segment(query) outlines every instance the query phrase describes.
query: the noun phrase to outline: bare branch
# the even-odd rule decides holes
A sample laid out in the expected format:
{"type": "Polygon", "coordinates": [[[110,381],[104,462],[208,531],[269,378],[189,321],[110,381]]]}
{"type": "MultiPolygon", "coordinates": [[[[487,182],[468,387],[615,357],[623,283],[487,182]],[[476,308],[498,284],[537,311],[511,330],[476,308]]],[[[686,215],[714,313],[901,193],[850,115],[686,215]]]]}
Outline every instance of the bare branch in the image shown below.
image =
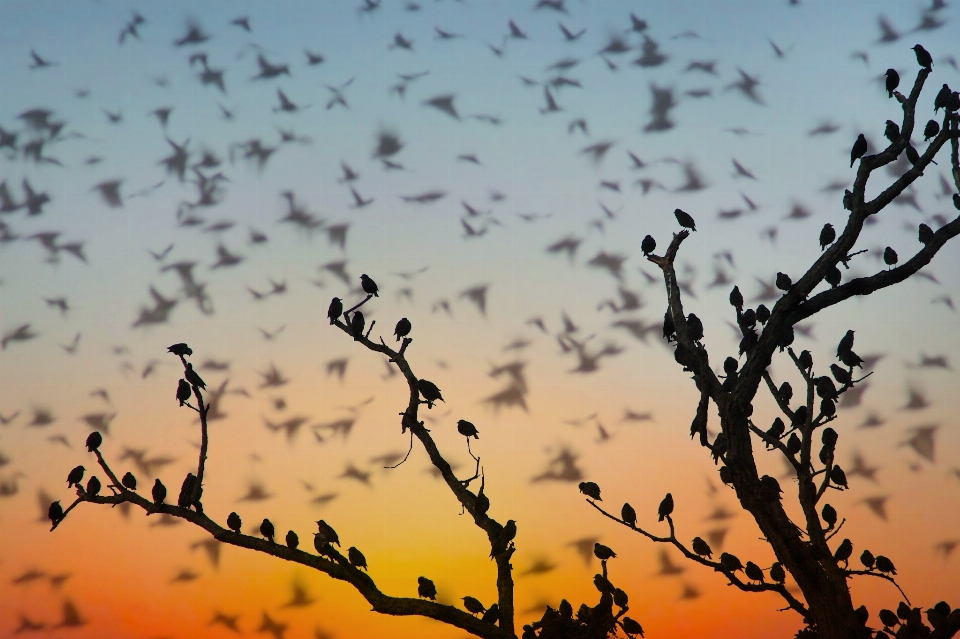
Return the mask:
{"type": "Polygon", "coordinates": [[[891,577],[885,574],[877,572],[864,570],[843,570],[848,575],[861,575],[872,576],[884,579],[894,584],[903,596],[906,603],[912,606],[911,602],[898,583],[891,577]]]}
{"type": "Polygon", "coordinates": [[[809,614],[806,607],[789,592],[783,584],[745,582],[739,579],[733,571],[726,570],[720,563],[705,559],[689,550],[676,538],[674,526],[672,519],[668,514],[667,518],[670,531],[670,537],[659,537],[640,528],[633,526],[619,518],[607,512],[592,499],[585,499],[588,503],[606,517],[658,543],[668,543],[676,547],[686,558],[713,569],[725,575],[733,586],[747,592],[775,592],[781,595],[787,602],[790,607],[805,617],[809,614]]]}

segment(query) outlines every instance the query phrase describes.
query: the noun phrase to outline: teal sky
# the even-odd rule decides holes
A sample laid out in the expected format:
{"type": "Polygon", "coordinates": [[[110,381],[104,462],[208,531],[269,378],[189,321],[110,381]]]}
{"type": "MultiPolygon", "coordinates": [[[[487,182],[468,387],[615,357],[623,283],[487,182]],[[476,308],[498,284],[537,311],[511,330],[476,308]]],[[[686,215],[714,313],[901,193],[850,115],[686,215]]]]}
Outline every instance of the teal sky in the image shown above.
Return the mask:
{"type": "MultiPolygon", "coordinates": [[[[397,318],[411,318],[420,373],[460,397],[453,405],[491,423],[508,477],[524,486],[508,498],[521,506],[543,498],[560,512],[569,489],[529,482],[563,446],[576,449],[585,472],[640,476],[669,491],[671,477],[615,461],[597,430],[563,423],[596,414],[622,451],[702,461],[686,442],[693,390],[654,329],[640,342],[616,321],[659,326],[666,306],[662,282],[638,248],[649,232],[663,249],[678,228],[672,212],[678,206],[695,217],[698,229],[680,251],[680,278],[691,287],[684,307],[702,317],[713,363],[736,352],[728,290],[737,283],[750,304],[779,270],[797,278],[820,253],[817,238],[824,222],[843,228],[841,194],[854,178],[848,153],[859,132],[879,150],[887,118],[900,122],[901,109],[883,90],[882,73],[893,66],[908,92],[919,68],[910,47],[920,41],[935,57],[912,142],[925,149],[921,130],[941,82],[959,86],[956,3],[932,12],[928,2],[641,2],[566,0],[566,13],[534,8],[534,1],[384,0],[377,10],[363,13],[360,2],[35,2],[0,0],[0,128],[17,134],[17,149],[0,148],[0,176],[16,204],[24,199],[23,181],[51,197],[39,215],[0,213],[4,228],[18,239],[0,244],[0,334],[8,335],[26,323],[36,338],[10,342],[0,354],[0,416],[20,415],[0,429],[0,480],[21,476],[18,493],[1,501],[0,526],[28,535],[39,490],[57,491],[89,429],[80,417],[103,410],[117,414],[110,446],[146,446],[178,457],[177,472],[189,468],[195,437],[184,414],[172,412],[177,370],[165,347],[186,340],[203,360],[230,361],[227,372],[206,370],[213,387],[225,380],[251,397],[230,396],[236,427],[228,448],[231,499],[251,480],[281,475],[288,494],[312,471],[346,497],[338,476],[345,464],[406,446],[391,430],[399,388],[382,363],[328,327],[323,319],[331,296],[359,301],[359,274],[371,274],[383,292],[366,314],[389,341],[397,318]],[[200,173],[222,173],[214,206],[198,207],[197,173],[188,168],[184,181],[164,169],[173,144],[186,145],[192,167],[207,151],[221,163],[200,173]],[[485,400],[505,386],[489,369],[517,360],[526,364],[528,410],[493,410],[485,400]],[[586,375],[558,338],[566,313],[589,354],[613,343],[621,350],[586,375]],[[40,107],[63,129],[43,146],[44,163],[24,158],[21,146],[37,136],[18,115],[40,107]],[[308,428],[338,419],[372,395],[351,439],[314,446],[308,428]],[[169,265],[186,260],[210,298],[204,313],[169,265]],[[309,414],[294,450],[262,424],[309,414]],[[277,409],[275,390],[258,388],[271,364],[290,376],[285,412],[277,409]],[[86,264],[61,249],[54,260],[32,235],[57,231],[59,245],[82,241],[86,264]],[[672,94],[668,130],[649,130],[654,90],[672,94]],[[134,325],[154,304],[150,288],[176,303],[163,323],[134,325]],[[200,84],[198,52],[224,73],[225,91],[200,84]],[[390,171],[374,153],[384,131],[403,142],[390,171]],[[284,190],[317,222],[311,231],[289,224],[284,190]],[[289,68],[289,75],[255,81],[258,55],[289,68]],[[261,169],[242,155],[252,139],[276,150],[261,169]],[[121,207],[110,207],[94,185],[120,179],[121,207]],[[195,22],[211,39],[196,45],[173,46],[195,22]],[[236,266],[213,269],[219,244],[244,259],[236,266]],[[546,113],[545,84],[561,75],[576,86],[550,86],[559,111],[546,113]],[[655,415],[649,431],[621,419],[626,409],[655,415]],[[568,236],[580,242],[573,258],[546,248],[568,236]],[[620,279],[595,265],[604,254],[622,260],[620,279]],[[120,45],[117,38],[136,11],[147,19],[120,45]],[[746,75],[757,80],[757,103],[735,87],[746,75]],[[640,296],[641,308],[621,310],[620,288],[640,296]],[[457,118],[425,102],[452,95],[457,118]],[[661,65],[635,65],[645,48],[665,57],[661,65]],[[38,409],[54,413],[52,426],[28,427],[38,409]],[[486,285],[485,313],[464,293],[486,285]],[[328,363],[349,359],[343,381],[327,372],[328,363]],[[346,260],[347,284],[322,266],[346,260]],[[278,89],[299,107],[296,113],[279,112],[278,89]],[[258,300],[272,282],[285,282],[287,292],[258,300]],[[599,54],[614,39],[630,47],[626,53],[599,54]],[[900,36],[882,44],[881,18],[900,36]],[[111,392],[109,407],[89,395],[97,387],[111,392]],[[645,32],[630,31],[632,13],[649,23],[645,32]],[[70,309],[63,315],[45,299],[67,298],[70,309]],[[54,65],[31,70],[31,50],[54,65]],[[150,112],[172,107],[166,129],[150,112]],[[444,195],[423,204],[403,200],[431,192],[444,195]],[[587,149],[601,142],[610,148],[594,161],[587,149]],[[396,33],[412,42],[412,51],[392,46],[396,33]],[[557,23],[584,35],[567,43],[557,23]],[[360,175],[349,185],[343,180],[343,163],[360,175]],[[690,172],[699,176],[703,188],[684,188],[690,172]],[[508,38],[511,19],[528,39],[508,38]],[[342,248],[330,233],[348,224],[342,248]],[[229,22],[248,15],[251,33],[229,22]],[[350,187],[371,204],[356,209],[350,187]],[[338,87],[349,106],[331,104],[338,87]],[[305,49],[325,59],[308,66],[305,49]],[[267,242],[251,243],[251,231],[266,234],[267,242]],[[63,434],[71,450],[49,440],[63,434]],[[282,143],[281,131],[304,139],[282,143]],[[440,40],[436,28],[461,37],[440,40]]],[[[960,328],[953,304],[960,304],[960,250],[949,244],[915,281],[817,316],[797,344],[825,362],[848,327],[856,329],[858,352],[884,354],[861,404],[840,411],[850,425],[845,455],[864,450],[891,469],[882,490],[888,494],[923,471],[922,490],[942,490],[955,505],[960,489],[949,469],[960,467],[955,368],[960,364],[960,328]],[[916,426],[938,423],[938,456],[932,464],[902,445],[916,426]],[[932,405],[920,412],[901,411],[911,388],[925,393],[932,405]],[[885,429],[856,430],[872,413],[889,418],[885,429]],[[945,355],[952,369],[919,366],[923,356],[945,355]]],[[[916,225],[956,217],[948,192],[948,156],[864,231],[846,278],[883,269],[882,249],[891,245],[904,260],[918,250],[916,225]]],[[[23,565],[0,555],[2,587],[23,565]]],[[[929,547],[950,535],[938,522],[922,541],[929,547]]],[[[885,169],[872,176],[868,196],[894,179],[885,169]]],[[[775,376],[789,374],[784,362],[774,362],[775,376]]],[[[604,528],[591,519],[583,535],[604,528]]]]}

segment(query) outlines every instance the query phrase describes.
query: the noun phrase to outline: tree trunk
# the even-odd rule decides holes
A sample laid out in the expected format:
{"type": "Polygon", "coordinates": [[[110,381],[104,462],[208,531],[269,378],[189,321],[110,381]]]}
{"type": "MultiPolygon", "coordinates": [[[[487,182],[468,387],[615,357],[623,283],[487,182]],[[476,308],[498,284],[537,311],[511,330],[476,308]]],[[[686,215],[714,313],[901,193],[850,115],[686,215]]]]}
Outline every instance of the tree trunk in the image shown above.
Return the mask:
{"type": "Polygon", "coordinates": [[[825,540],[805,540],[797,526],[789,519],[779,500],[771,502],[760,496],[759,483],[746,416],[736,406],[729,406],[727,411],[721,410],[721,423],[729,441],[725,464],[730,468],[738,498],[744,509],[751,513],[765,537],[773,548],[778,560],[795,580],[802,593],[809,611],[808,623],[815,626],[821,639],[854,639],[864,634],[865,628],[855,613],[845,575],[834,560],[825,540]]]}

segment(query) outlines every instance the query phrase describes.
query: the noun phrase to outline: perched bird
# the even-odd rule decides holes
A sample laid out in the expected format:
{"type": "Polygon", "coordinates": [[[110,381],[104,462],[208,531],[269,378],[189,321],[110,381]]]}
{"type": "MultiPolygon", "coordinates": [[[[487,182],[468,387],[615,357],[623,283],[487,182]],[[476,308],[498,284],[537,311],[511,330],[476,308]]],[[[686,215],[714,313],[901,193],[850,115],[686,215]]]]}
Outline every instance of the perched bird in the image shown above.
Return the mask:
{"type": "Polygon", "coordinates": [[[934,137],[938,134],[940,130],[940,126],[938,122],[931,119],[926,124],[924,128],[924,141],[928,141],[930,138],[934,137]]]}
{"type": "Polygon", "coordinates": [[[725,552],[721,554],[719,562],[723,570],[730,572],[734,572],[738,570],[743,570],[743,566],[739,558],[729,553],[725,552]]]}
{"type": "Polygon", "coordinates": [[[178,343],[172,345],[168,347],[168,352],[172,353],[179,356],[189,356],[193,354],[192,349],[185,343],[178,343]]]}
{"type": "Polygon", "coordinates": [[[616,558],[617,556],[615,552],[610,548],[598,542],[594,544],[594,555],[603,562],[610,558],[616,558]]]}
{"type": "Polygon", "coordinates": [[[839,487],[846,489],[848,487],[847,480],[844,470],[838,465],[834,465],[830,472],[830,480],[839,487]]]}
{"type": "Polygon", "coordinates": [[[777,288],[785,292],[789,292],[792,286],[792,281],[790,277],[782,272],[778,272],[776,278],[776,284],[777,288]]]}
{"type": "Polygon", "coordinates": [[[654,238],[650,235],[646,235],[643,239],[641,243],[641,249],[644,256],[651,254],[656,248],[656,242],[654,238]]]}
{"type": "Polygon", "coordinates": [[[779,583],[783,583],[785,581],[786,575],[782,565],[780,562],[775,562],[770,569],[770,578],[774,581],[779,583]]]}
{"type": "Polygon", "coordinates": [[[242,522],[240,516],[235,512],[231,512],[227,518],[227,525],[229,529],[236,533],[240,534],[242,522]]]}
{"type": "Polygon", "coordinates": [[[764,578],[762,569],[754,563],[752,561],[748,561],[745,567],[745,573],[748,578],[754,581],[764,582],[764,578]]]}
{"type": "Polygon", "coordinates": [[[121,479],[121,484],[126,488],[132,491],[136,491],[137,481],[135,477],[132,473],[128,471],[123,476],[121,479]]]}
{"type": "Polygon", "coordinates": [[[921,223],[918,228],[918,239],[922,244],[927,245],[934,237],[934,232],[927,224],[921,223]]]}
{"type": "Polygon", "coordinates": [[[704,331],[702,321],[694,314],[692,313],[687,316],[687,323],[688,335],[691,340],[695,342],[698,342],[704,338],[704,331]]]}
{"type": "Polygon", "coordinates": [[[473,437],[479,440],[479,435],[477,429],[471,422],[462,419],[458,421],[457,429],[460,434],[468,438],[473,437]]]}
{"type": "Polygon", "coordinates": [[[72,487],[74,485],[78,485],[82,479],[85,471],[85,469],[82,465],[76,467],[69,473],[67,478],[68,488],[72,487]]]}
{"type": "Polygon", "coordinates": [[[579,491],[597,501],[602,501],[600,494],[600,487],[594,482],[583,481],[579,483],[579,491]]]}
{"type": "Polygon", "coordinates": [[[889,573],[895,575],[897,574],[895,567],[891,560],[884,556],[878,555],[875,559],[875,565],[877,570],[883,573],[889,573]]]}
{"type": "Polygon", "coordinates": [[[315,522],[318,526],[318,533],[319,537],[323,543],[340,545],[338,534],[336,532],[332,527],[323,520],[319,520],[315,522]]]}
{"type": "Polygon", "coordinates": [[[152,491],[152,497],[155,504],[159,505],[164,503],[167,493],[167,489],[161,482],[159,478],[156,478],[152,491]]]}
{"type": "Polygon", "coordinates": [[[867,150],[867,142],[864,135],[860,134],[854,144],[851,151],[851,158],[850,167],[852,168],[853,163],[858,159],[863,157],[867,150]]]}
{"type": "Polygon", "coordinates": [[[289,530],[285,537],[286,545],[293,549],[297,549],[299,543],[299,539],[297,534],[293,530],[289,530]]]}
{"type": "Polygon", "coordinates": [[[411,322],[408,318],[404,317],[399,320],[396,325],[395,330],[395,334],[397,341],[407,336],[410,332],[412,328],[411,322]]]}
{"type": "Polygon", "coordinates": [[[742,294],[738,286],[734,286],[729,295],[729,301],[731,305],[735,308],[739,310],[743,308],[744,303],[744,299],[742,294]]]}
{"type": "Polygon", "coordinates": [[[889,68],[886,72],[886,77],[885,86],[888,93],[888,98],[892,98],[893,91],[898,87],[900,81],[900,77],[898,73],[895,69],[889,68]]]}
{"type": "Polygon", "coordinates": [[[861,562],[867,570],[872,570],[875,562],[875,558],[872,553],[868,550],[864,550],[860,557],[861,562]]]}
{"type": "Polygon", "coordinates": [[[895,142],[900,135],[900,130],[898,125],[894,121],[887,119],[885,128],[884,135],[891,143],[895,142]]]}
{"type": "Polygon", "coordinates": [[[335,296],[331,301],[329,306],[327,315],[330,320],[331,325],[332,324],[339,319],[343,312],[343,304],[341,299],[335,296]]]}
{"type": "Polygon", "coordinates": [[[418,579],[418,596],[427,599],[436,600],[437,591],[434,583],[426,577],[420,576],[418,579]]]}
{"type": "Polygon", "coordinates": [[[636,523],[637,515],[633,507],[628,503],[624,503],[621,512],[621,519],[633,528],[636,528],[636,523]]]}
{"type": "Polygon", "coordinates": [[[853,545],[849,538],[845,538],[838,547],[834,554],[834,560],[838,563],[842,561],[846,566],[853,551],[853,545]]]}
{"type": "Polygon", "coordinates": [[[695,232],[696,231],[695,222],[693,218],[687,213],[678,208],[676,208],[674,213],[677,220],[680,225],[685,228],[688,228],[695,232]]]}
{"type": "Polygon", "coordinates": [[[674,501],[671,493],[668,493],[661,502],[658,508],[658,521],[663,521],[665,517],[671,515],[674,509],[674,501]]]}
{"type": "Polygon", "coordinates": [[[176,394],[176,398],[179,402],[179,406],[183,406],[188,401],[191,395],[191,388],[188,382],[181,378],[179,381],[176,394]]]}
{"type": "Polygon", "coordinates": [[[99,431],[94,431],[86,438],[86,444],[88,452],[92,452],[98,449],[102,443],[103,439],[99,431]]]}
{"type": "Polygon", "coordinates": [[[756,309],[756,320],[762,324],[766,324],[769,319],[771,315],[771,312],[766,305],[760,304],[756,309]]]}
{"type": "Polygon", "coordinates": [[[350,331],[355,340],[359,340],[364,334],[365,319],[363,313],[359,311],[353,313],[353,317],[350,322],[350,331]]]}
{"type": "Polygon", "coordinates": [[[490,606],[480,619],[484,622],[492,624],[497,624],[500,618],[500,610],[498,604],[495,603],[490,606]]]}
{"type": "Polygon", "coordinates": [[[712,551],[709,545],[700,537],[694,537],[692,544],[692,549],[697,555],[704,556],[708,558],[712,558],[712,551]]]}
{"type": "Polygon", "coordinates": [[[624,617],[620,623],[625,633],[629,636],[634,637],[638,635],[642,638],[644,636],[641,624],[630,617],[624,617]]]}
{"type": "Polygon", "coordinates": [[[480,601],[471,596],[466,596],[462,598],[464,607],[467,611],[473,614],[479,614],[485,612],[486,609],[480,601]]]}
{"type": "Polygon", "coordinates": [[[840,270],[835,265],[829,269],[824,277],[825,281],[829,284],[834,288],[840,283],[842,278],[842,274],[840,270]]]}
{"type": "Polygon", "coordinates": [[[64,512],[59,500],[51,503],[48,509],[48,517],[53,525],[57,524],[64,518],[64,512]]]}
{"type": "Polygon", "coordinates": [[[272,522],[265,518],[262,522],[260,526],[260,531],[261,535],[268,539],[272,543],[274,543],[275,528],[272,522]]]}
{"type": "Polygon", "coordinates": [[[883,256],[884,263],[890,266],[897,264],[898,260],[898,256],[894,249],[888,246],[884,249],[883,256]]]}
{"type": "Polygon", "coordinates": [[[205,389],[205,382],[196,372],[193,368],[192,364],[188,362],[186,365],[184,375],[187,381],[193,386],[205,389]]]}
{"type": "Polygon", "coordinates": [[[837,521],[838,516],[836,511],[834,507],[829,504],[825,504],[821,512],[822,518],[826,522],[828,526],[827,531],[833,528],[837,521]]]}
{"type": "Polygon", "coordinates": [[[438,400],[441,401],[445,401],[442,397],[441,392],[437,386],[431,382],[425,379],[419,379],[417,382],[417,388],[429,405],[438,400]]]}
{"type": "Polygon", "coordinates": [[[918,64],[922,67],[928,69],[933,66],[933,62],[931,54],[919,44],[916,44],[912,49],[914,49],[918,64]]]}
{"type": "Polygon", "coordinates": [[[831,224],[827,223],[823,227],[820,233],[819,240],[822,252],[828,244],[829,245],[835,241],[836,237],[836,232],[834,228],[831,224]]]}
{"type": "Polygon", "coordinates": [[[951,89],[945,82],[936,96],[934,101],[935,113],[937,113],[941,107],[945,109],[951,95],[951,89]]]}
{"type": "Polygon", "coordinates": [[[361,568],[367,571],[367,564],[364,555],[356,547],[350,547],[348,550],[348,559],[351,565],[359,569],[361,568]]]}
{"type": "Polygon", "coordinates": [[[361,284],[363,291],[369,295],[373,296],[378,297],[378,287],[376,283],[366,274],[361,274],[361,284]]]}

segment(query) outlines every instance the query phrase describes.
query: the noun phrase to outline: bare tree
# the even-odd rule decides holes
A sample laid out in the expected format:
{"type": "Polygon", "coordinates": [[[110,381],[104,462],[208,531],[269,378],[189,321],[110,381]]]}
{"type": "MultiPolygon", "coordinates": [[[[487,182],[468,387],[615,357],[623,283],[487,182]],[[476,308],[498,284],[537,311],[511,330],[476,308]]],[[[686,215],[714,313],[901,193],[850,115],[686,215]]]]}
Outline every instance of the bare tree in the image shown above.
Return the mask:
{"type": "MultiPolygon", "coordinates": [[[[668,296],[663,335],[676,343],[675,359],[692,377],[701,398],[690,431],[721,465],[718,474],[724,483],[732,486],[743,509],[752,515],[778,560],[766,570],[726,552],[714,560],[710,547],[698,537],[690,545],[679,540],[670,514],[674,505],[669,494],[661,506],[660,521],[666,520],[670,534],[661,537],[636,526],[631,509],[618,517],[601,508],[593,498],[586,500],[598,511],[654,541],[673,545],[691,560],[721,572],[735,587],[747,592],[776,592],[808,625],[798,636],[827,639],[883,636],[947,638],[960,631],[960,612],[943,603],[925,611],[932,630],[923,623],[920,609],[911,607],[908,597],[895,614],[887,609],[879,613],[883,630],[871,631],[867,607],[855,608],[847,580],[854,576],[884,579],[898,588],[891,559],[865,551],[859,557],[864,569],[854,569],[850,561],[854,546],[849,538],[833,544],[845,520],[838,522],[835,508],[822,502],[829,489],[846,489],[846,476],[834,460],[838,434],[828,425],[836,419],[836,403],[841,395],[863,380],[855,371],[862,361],[853,350],[853,330],[846,333],[835,354],[840,363],[821,364],[815,373],[812,353],[793,351],[794,328],[799,322],[855,296],[866,295],[903,282],[923,268],[960,230],[960,215],[935,231],[921,223],[918,230],[919,250],[904,262],[888,247],[883,258],[889,268],[844,282],[842,270],[861,251],[854,251],[867,218],[882,211],[920,176],[949,141],[953,181],[960,192],[960,119],[957,93],[944,88],[936,99],[936,110],[944,109],[940,123],[932,119],[924,131],[931,140],[923,155],[911,147],[918,102],[932,65],[923,65],[919,49],[917,57],[922,66],[908,95],[892,91],[904,111],[901,125],[888,122],[889,145],[879,153],[868,156],[862,135],[851,153],[851,162],[861,159],[853,185],[843,196],[843,206],[849,213],[845,226],[838,236],[831,226],[821,233],[822,252],[796,282],[778,272],[777,285],[784,293],[772,308],[744,309],[743,297],[735,286],[730,296],[741,334],[740,355],[745,361],[728,356],[723,363],[724,376],[714,373],[703,339],[702,322],[693,314],[685,315],[674,263],[689,230],[676,232],[663,255],[654,255],[655,241],[648,237],[643,244],[647,259],[661,268],[668,296]],[[784,508],[777,479],[757,472],[757,455],[767,451],[785,457],[797,479],[797,499],[804,519],[794,522],[784,508]],[[893,162],[905,152],[913,166],[869,201],[865,197],[867,182],[876,170],[893,162]],[[792,387],[787,381],[778,386],[769,371],[774,356],[787,352],[802,381],[799,405],[791,406],[792,387]],[[761,429],[753,404],[762,384],[772,395],[782,414],[768,430],[761,429]],[[711,401],[719,413],[720,433],[711,443],[706,428],[711,401]],[[803,598],[795,597],[785,585],[786,573],[797,583],[803,598]],[[818,432],[821,440],[819,453],[815,455],[818,432]]],[[[676,216],[681,225],[696,230],[692,217],[677,208],[676,216]]],[[[960,211],[960,194],[954,194],[953,202],[960,211]]]]}
{"type": "MultiPolygon", "coordinates": [[[[140,507],[147,515],[163,514],[182,519],[208,531],[217,541],[260,552],[308,567],[352,585],[371,605],[375,612],[397,616],[423,616],[454,626],[484,639],[516,638],[514,615],[514,584],[511,559],[515,551],[516,521],[501,523],[489,516],[490,499],[484,492],[484,478],[480,459],[469,450],[469,433],[476,427],[462,420],[467,450],[476,463],[473,476],[459,479],[418,416],[422,404],[429,409],[443,399],[440,389],[430,381],[416,377],[405,354],[413,340],[405,336],[398,350],[370,339],[375,320],[365,330],[361,307],[375,297],[369,291],[364,299],[344,313],[339,297],[331,302],[330,322],[369,350],[386,356],[403,374],[409,390],[408,404],[398,417],[401,434],[409,433],[411,451],[416,437],[463,510],[470,514],[475,525],[486,535],[497,570],[497,600],[488,607],[472,596],[463,597],[465,610],[435,601],[436,589],[431,579],[421,575],[417,586],[418,598],[389,595],[380,590],[369,572],[363,553],[351,546],[345,556],[340,549],[340,538],[329,523],[319,519],[313,543],[316,554],[301,549],[298,535],[292,530],[286,534],[286,546],[273,541],[279,534],[267,518],[259,528],[263,539],[240,532],[242,521],[235,511],[226,516],[226,529],[205,513],[202,502],[204,471],[209,449],[208,418],[212,405],[204,400],[205,383],[187,360],[194,352],[185,342],[169,346],[169,352],[179,357],[185,373],[178,383],[176,400],[200,415],[201,441],[197,474],[187,473],[175,504],[166,503],[167,489],[157,478],[150,500],[138,493],[136,478],[129,472],[119,479],[100,451],[102,436],[97,430],[87,438],[87,446],[108,478],[111,495],[100,495],[101,481],[93,474],[83,486],[83,466],[73,469],[67,481],[76,485],[76,498],[64,511],[58,501],[50,505],[49,516],[54,531],[81,502],[114,506],[127,503],[140,507]],[[470,484],[479,481],[477,493],[469,491],[470,484]]],[[[541,621],[524,627],[523,637],[558,637],[602,639],[622,629],[630,638],[643,633],[640,624],[625,615],[629,610],[627,593],[613,585],[608,576],[607,561],[616,556],[611,549],[598,544],[594,552],[602,563],[602,572],[593,578],[601,599],[593,608],[583,604],[574,616],[572,605],[564,599],[556,611],[548,606],[541,621]]],[[[376,291],[376,284],[364,274],[364,287],[376,291]]],[[[392,469],[405,462],[408,455],[392,469]]]]}

